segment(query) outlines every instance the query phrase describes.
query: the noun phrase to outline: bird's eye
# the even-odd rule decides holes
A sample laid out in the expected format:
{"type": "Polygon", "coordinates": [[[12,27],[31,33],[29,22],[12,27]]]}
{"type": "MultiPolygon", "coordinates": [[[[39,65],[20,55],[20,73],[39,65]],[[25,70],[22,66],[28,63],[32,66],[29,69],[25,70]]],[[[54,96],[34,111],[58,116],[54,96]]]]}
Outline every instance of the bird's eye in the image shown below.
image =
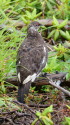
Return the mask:
{"type": "Polygon", "coordinates": [[[38,24],[35,25],[38,26],[38,24]]]}

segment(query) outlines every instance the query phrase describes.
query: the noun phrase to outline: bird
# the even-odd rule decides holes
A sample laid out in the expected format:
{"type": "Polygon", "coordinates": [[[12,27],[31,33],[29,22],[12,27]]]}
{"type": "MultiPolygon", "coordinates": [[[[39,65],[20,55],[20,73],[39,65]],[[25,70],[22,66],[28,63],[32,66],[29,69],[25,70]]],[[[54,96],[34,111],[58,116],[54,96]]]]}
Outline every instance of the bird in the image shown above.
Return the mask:
{"type": "Polygon", "coordinates": [[[38,21],[32,21],[29,25],[27,29],[27,35],[26,37],[20,46],[17,53],[17,59],[16,63],[17,71],[17,75],[19,83],[18,86],[18,94],[17,98],[18,102],[23,103],[25,103],[25,97],[28,95],[31,84],[35,81],[37,77],[39,77],[40,74],[42,70],[45,66],[47,61],[48,55],[48,53],[46,45],[44,40],[42,36],[41,37],[41,33],[38,32],[38,30],[41,25],[38,21]]]}

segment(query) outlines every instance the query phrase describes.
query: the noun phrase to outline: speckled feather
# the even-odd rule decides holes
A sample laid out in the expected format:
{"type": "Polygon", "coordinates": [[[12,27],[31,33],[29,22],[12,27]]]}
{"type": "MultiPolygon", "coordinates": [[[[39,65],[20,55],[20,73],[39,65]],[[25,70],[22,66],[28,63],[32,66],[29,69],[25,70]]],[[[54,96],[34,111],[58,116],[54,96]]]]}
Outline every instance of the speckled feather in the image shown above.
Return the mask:
{"type": "MultiPolygon", "coordinates": [[[[23,86],[22,89],[23,87],[24,89],[24,85],[21,84],[23,84],[25,79],[29,80],[27,78],[27,77],[30,78],[29,75],[32,76],[33,74],[37,74],[38,75],[45,66],[47,61],[47,49],[45,45],[45,43],[42,37],[39,33],[34,27],[33,25],[30,29],[30,27],[28,28],[28,32],[27,36],[21,45],[18,51],[17,58],[17,74],[19,74],[19,78],[20,78],[19,82],[19,86],[23,86]]],[[[21,94],[27,94],[27,92],[23,93],[21,94]]],[[[30,80],[28,84],[32,83],[31,82],[30,80]]],[[[21,100],[20,102],[22,102],[21,100]]],[[[19,95],[20,97],[20,94],[19,95]]]]}

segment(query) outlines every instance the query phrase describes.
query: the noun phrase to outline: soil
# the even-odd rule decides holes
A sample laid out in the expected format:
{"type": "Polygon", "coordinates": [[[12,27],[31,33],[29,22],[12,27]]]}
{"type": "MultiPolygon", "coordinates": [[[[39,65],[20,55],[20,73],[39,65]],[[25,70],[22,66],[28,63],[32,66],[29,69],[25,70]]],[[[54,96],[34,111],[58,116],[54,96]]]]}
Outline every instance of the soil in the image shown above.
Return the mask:
{"type": "MultiPolygon", "coordinates": [[[[46,108],[51,105],[53,105],[53,112],[48,114],[48,115],[51,119],[53,121],[54,125],[62,125],[63,120],[64,122],[64,117],[70,117],[70,108],[67,107],[67,105],[70,106],[70,99],[65,96],[62,92],[58,90],[53,88],[51,91],[49,89],[48,92],[36,92],[32,90],[29,94],[29,95],[26,99],[26,104],[24,105],[22,105],[19,103],[14,102],[14,104],[21,108],[21,110],[19,110],[16,106],[15,110],[14,108],[12,109],[9,107],[5,107],[4,105],[1,109],[0,107],[0,125],[31,125],[32,123],[36,118],[35,112],[37,111],[41,112],[46,108]]],[[[9,97],[13,96],[11,97],[15,97],[16,100],[17,91],[11,92],[13,93],[12,95],[10,91],[8,95],[9,97]]],[[[35,125],[40,125],[40,122],[42,121],[38,120],[35,125]]],[[[43,122],[42,125],[44,125],[43,122]]]]}

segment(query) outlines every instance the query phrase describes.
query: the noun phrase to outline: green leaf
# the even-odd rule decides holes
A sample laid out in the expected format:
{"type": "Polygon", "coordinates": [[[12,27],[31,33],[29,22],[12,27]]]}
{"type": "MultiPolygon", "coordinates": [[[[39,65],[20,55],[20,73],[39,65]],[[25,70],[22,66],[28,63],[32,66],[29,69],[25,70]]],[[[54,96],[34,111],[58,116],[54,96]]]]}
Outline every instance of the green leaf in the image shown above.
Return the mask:
{"type": "Polygon", "coordinates": [[[46,3],[49,10],[53,9],[52,8],[52,4],[51,6],[50,2],[47,1],[46,3]]]}
{"type": "Polygon", "coordinates": [[[53,125],[53,124],[52,120],[45,116],[43,117],[42,118],[42,119],[45,125],[53,125]]]}
{"type": "Polygon", "coordinates": [[[28,18],[31,18],[32,16],[30,12],[26,10],[26,14],[28,18]]]}
{"type": "Polygon", "coordinates": [[[69,108],[70,110],[70,106],[69,105],[65,105],[69,108]]]}
{"type": "Polygon", "coordinates": [[[56,31],[57,30],[52,30],[54,31],[51,31],[47,38],[49,39],[51,36],[52,38],[52,36],[56,31]]]}
{"type": "Polygon", "coordinates": [[[2,91],[5,95],[6,92],[6,89],[4,84],[2,82],[1,87],[2,91]]]}
{"type": "Polygon", "coordinates": [[[62,37],[68,40],[70,40],[70,36],[68,32],[65,33],[64,31],[60,30],[60,33],[62,37]]]}
{"type": "Polygon", "coordinates": [[[46,125],[50,125],[47,121],[46,119],[43,119],[44,124],[46,125]]]}
{"type": "Polygon", "coordinates": [[[28,21],[23,17],[21,17],[24,23],[27,24],[28,21]]]}
{"type": "Polygon", "coordinates": [[[59,24],[56,18],[55,17],[54,15],[53,18],[53,23],[52,21],[53,25],[58,26],[59,24]]]}
{"type": "Polygon", "coordinates": [[[59,23],[58,28],[62,28],[67,24],[68,20],[67,18],[66,20],[64,20],[60,25],[59,23]]]}
{"type": "Polygon", "coordinates": [[[66,34],[67,40],[70,40],[70,35],[68,31],[66,31],[66,34]]]}
{"type": "Polygon", "coordinates": [[[58,39],[59,35],[59,30],[55,30],[57,31],[54,33],[54,40],[56,41],[58,39]]]}
{"type": "Polygon", "coordinates": [[[31,125],[35,125],[35,124],[38,120],[38,118],[36,118],[32,123],[31,125]]]}
{"type": "Polygon", "coordinates": [[[51,106],[43,110],[45,111],[42,112],[42,116],[43,114],[44,116],[48,114],[48,113],[53,111],[53,106],[51,104],[51,106]]]}
{"type": "Polygon", "coordinates": [[[0,107],[3,106],[5,106],[5,101],[1,99],[3,98],[0,98],[0,99],[0,107]]]}
{"type": "Polygon", "coordinates": [[[41,113],[38,111],[36,111],[36,115],[39,117],[41,117],[41,113]]]}
{"type": "Polygon", "coordinates": [[[32,16],[35,17],[36,15],[36,10],[35,7],[32,13],[32,16]]]}
{"type": "Polygon", "coordinates": [[[49,0],[51,4],[55,4],[57,3],[52,0],[49,0]]]}
{"type": "Polygon", "coordinates": [[[34,6],[37,4],[37,1],[33,1],[33,2],[28,3],[28,5],[33,7],[34,6]]]}
{"type": "Polygon", "coordinates": [[[7,21],[8,18],[2,9],[0,9],[0,12],[7,21]]]}
{"type": "Polygon", "coordinates": [[[70,117],[65,117],[64,125],[70,125],[70,117]]]}
{"type": "Polygon", "coordinates": [[[62,37],[66,39],[66,33],[64,31],[60,30],[60,33],[62,37]]]}
{"type": "Polygon", "coordinates": [[[35,18],[39,17],[42,13],[41,11],[40,13],[36,14],[35,18]]]}

